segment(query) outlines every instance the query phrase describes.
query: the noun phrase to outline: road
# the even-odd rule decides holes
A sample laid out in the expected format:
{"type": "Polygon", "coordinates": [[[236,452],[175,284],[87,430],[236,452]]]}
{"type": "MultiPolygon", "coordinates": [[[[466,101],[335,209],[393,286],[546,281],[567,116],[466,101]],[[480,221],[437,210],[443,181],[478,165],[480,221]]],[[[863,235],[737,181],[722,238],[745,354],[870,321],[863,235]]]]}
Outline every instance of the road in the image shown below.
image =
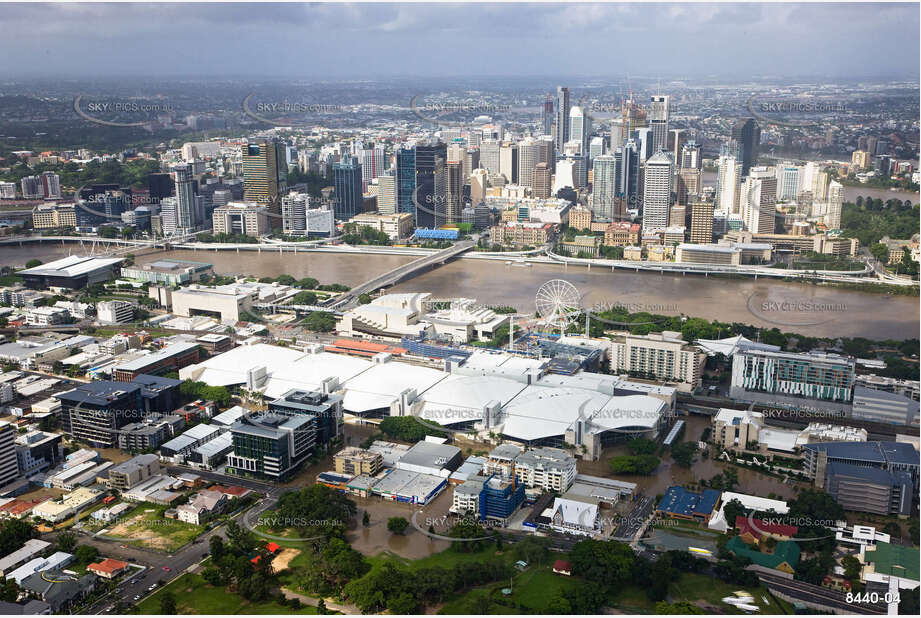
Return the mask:
{"type": "Polygon", "coordinates": [[[771,590],[801,601],[821,604],[835,613],[872,615],[877,614],[887,614],[886,604],[878,604],[874,605],[847,602],[845,593],[839,591],[797,580],[789,579],[782,576],[757,570],[758,578],[771,590]]]}
{"type": "Polygon", "coordinates": [[[626,542],[631,542],[644,525],[654,510],[654,497],[639,494],[634,502],[634,504],[629,513],[621,519],[619,524],[612,535],[612,538],[626,542]]]}

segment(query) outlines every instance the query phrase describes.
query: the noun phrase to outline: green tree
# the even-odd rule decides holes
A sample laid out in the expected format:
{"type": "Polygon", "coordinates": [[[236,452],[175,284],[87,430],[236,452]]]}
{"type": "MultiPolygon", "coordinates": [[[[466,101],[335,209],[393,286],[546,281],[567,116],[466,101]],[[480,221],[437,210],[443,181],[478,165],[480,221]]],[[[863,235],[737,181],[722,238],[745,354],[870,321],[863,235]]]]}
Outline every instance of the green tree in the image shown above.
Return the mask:
{"type": "Polygon", "coordinates": [[[77,563],[88,564],[96,560],[99,555],[99,551],[96,547],[89,545],[79,545],[74,552],[77,563]]]}
{"type": "Polygon", "coordinates": [[[56,545],[59,550],[63,552],[70,553],[73,551],[77,544],[76,534],[68,529],[59,533],[56,539],[56,545]]]}
{"type": "Polygon", "coordinates": [[[390,517],[388,520],[387,527],[390,532],[399,535],[404,535],[409,523],[404,517],[390,517]]]}
{"type": "Polygon", "coordinates": [[[25,264],[26,268],[33,268],[39,266],[43,263],[42,261],[34,258],[28,260],[25,264]]]}
{"type": "Polygon", "coordinates": [[[370,525],[370,517],[368,512],[367,510],[363,512],[362,521],[362,525],[366,527],[370,525]]]}
{"type": "Polygon", "coordinates": [[[160,593],[160,613],[164,615],[175,615],[177,612],[176,598],[172,592],[167,590],[160,593]]]}
{"type": "Polygon", "coordinates": [[[303,326],[309,330],[316,332],[329,332],[335,329],[336,318],[332,313],[315,311],[308,315],[302,323],[303,326]]]}

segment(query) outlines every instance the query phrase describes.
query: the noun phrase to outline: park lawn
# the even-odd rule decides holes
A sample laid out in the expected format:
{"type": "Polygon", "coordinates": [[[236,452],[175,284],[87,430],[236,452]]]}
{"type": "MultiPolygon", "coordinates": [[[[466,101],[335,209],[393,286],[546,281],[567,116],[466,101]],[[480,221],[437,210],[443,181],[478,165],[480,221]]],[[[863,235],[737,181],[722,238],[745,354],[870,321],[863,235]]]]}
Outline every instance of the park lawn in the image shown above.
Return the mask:
{"type": "Polygon", "coordinates": [[[511,598],[515,603],[535,612],[538,612],[547,607],[552,599],[562,596],[563,592],[574,587],[575,583],[570,577],[554,574],[550,567],[533,568],[533,567],[518,575],[514,580],[511,598]]]}
{"type": "Polygon", "coordinates": [[[230,615],[237,614],[317,614],[316,606],[303,606],[296,611],[289,607],[281,605],[274,601],[268,601],[261,603],[252,603],[235,594],[228,592],[225,587],[216,588],[206,583],[200,575],[186,573],[152,595],[138,603],[137,608],[139,614],[146,615],[160,614],[160,599],[163,592],[170,591],[175,595],[178,614],[230,615]]]}
{"type": "Polygon", "coordinates": [[[726,583],[714,577],[691,573],[683,573],[679,579],[670,586],[669,593],[673,602],[680,601],[687,601],[691,602],[703,600],[720,609],[729,613],[739,613],[734,607],[722,602],[722,597],[731,596],[738,590],[744,590],[750,593],[755,598],[754,603],[761,608],[761,613],[768,614],[783,614],[784,610],[768,592],[765,586],[749,587],[726,583]],[[762,595],[769,600],[769,604],[765,606],[762,595]]]}
{"type": "Polygon", "coordinates": [[[654,613],[655,604],[648,599],[645,588],[635,584],[629,583],[620,588],[615,595],[608,599],[607,604],[611,607],[619,609],[629,613],[646,614],[654,613]]]}
{"type": "Polygon", "coordinates": [[[483,587],[474,588],[449,600],[439,609],[438,614],[443,615],[459,615],[506,614],[522,614],[520,609],[496,601],[497,597],[501,597],[501,591],[502,585],[491,584],[483,587]],[[488,599],[488,610],[484,613],[484,599],[488,599]]]}

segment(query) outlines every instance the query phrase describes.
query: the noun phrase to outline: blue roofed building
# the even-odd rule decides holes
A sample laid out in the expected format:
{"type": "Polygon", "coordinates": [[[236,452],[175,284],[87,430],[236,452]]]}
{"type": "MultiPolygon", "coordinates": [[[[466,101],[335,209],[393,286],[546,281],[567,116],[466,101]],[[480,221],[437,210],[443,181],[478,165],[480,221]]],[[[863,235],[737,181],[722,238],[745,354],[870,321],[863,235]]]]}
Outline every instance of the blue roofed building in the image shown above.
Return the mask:
{"type": "Polygon", "coordinates": [[[670,486],[656,508],[657,516],[708,523],[718,504],[721,492],[713,489],[707,489],[702,492],[692,492],[680,486],[670,486]]]}

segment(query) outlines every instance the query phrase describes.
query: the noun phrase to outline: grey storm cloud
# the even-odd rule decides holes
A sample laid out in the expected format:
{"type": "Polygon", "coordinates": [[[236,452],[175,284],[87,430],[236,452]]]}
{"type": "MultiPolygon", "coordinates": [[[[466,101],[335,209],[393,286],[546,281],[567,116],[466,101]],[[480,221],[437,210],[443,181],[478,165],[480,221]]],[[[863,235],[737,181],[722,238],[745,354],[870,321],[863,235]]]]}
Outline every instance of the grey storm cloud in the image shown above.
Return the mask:
{"type": "Polygon", "coordinates": [[[393,75],[582,75],[621,76],[628,73],[694,77],[700,75],[785,75],[874,76],[881,71],[917,79],[919,4],[720,3],[538,4],[233,3],[11,4],[2,5],[4,37],[0,38],[0,49],[9,76],[133,74],[168,75],[254,75],[300,77],[372,78],[393,75]]]}

